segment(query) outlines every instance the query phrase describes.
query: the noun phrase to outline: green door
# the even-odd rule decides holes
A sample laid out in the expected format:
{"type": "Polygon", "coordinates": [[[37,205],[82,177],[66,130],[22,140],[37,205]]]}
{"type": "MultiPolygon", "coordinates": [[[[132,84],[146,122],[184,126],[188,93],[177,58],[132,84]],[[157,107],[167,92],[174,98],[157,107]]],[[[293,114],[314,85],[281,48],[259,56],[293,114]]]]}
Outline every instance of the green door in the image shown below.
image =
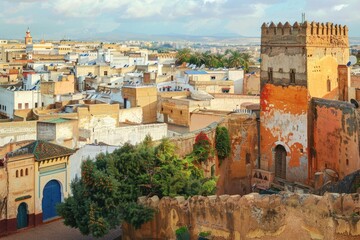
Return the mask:
{"type": "Polygon", "coordinates": [[[24,228],[28,226],[28,219],[27,208],[27,204],[23,202],[23,203],[20,204],[18,208],[17,219],[17,229],[19,229],[24,228]]]}

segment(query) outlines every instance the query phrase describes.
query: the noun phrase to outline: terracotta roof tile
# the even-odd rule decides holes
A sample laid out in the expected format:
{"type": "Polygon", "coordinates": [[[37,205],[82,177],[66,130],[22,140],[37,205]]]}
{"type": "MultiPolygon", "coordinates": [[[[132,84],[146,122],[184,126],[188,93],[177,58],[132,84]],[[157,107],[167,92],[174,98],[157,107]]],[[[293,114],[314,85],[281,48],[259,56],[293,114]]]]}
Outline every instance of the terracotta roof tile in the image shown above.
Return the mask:
{"type": "Polygon", "coordinates": [[[34,154],[35,159],[36,161],[40,161],[45,160],[50,158],[66,156],[70,155],[75,152],[74,150],[55,144],[42,140],[37,140],[35,141],[22,147],[14,152],[14,155],[30,154],[34,154]],[[16,154],[19,153],[21,154],[16,154]]]}

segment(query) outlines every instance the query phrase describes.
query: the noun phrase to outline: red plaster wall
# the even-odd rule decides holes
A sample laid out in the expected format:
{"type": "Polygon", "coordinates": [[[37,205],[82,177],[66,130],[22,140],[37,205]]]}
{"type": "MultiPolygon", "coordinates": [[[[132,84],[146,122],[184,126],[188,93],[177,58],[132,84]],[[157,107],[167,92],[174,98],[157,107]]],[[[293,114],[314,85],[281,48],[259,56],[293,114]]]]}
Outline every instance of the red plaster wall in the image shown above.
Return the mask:
{"type": "Polygon", "coordinates": [[[278,86],[271,84],[265,84],[261,92],[261,98],[260,105],[261,109],[260,116],[261,121],[260,126],[260,136],[261,164],[260,168],[267,171],[274,171],[274,155],[273,151],[276,146],[276,142],[280,141],[289,148],[287,157],[290,159],[287,165],[287,180],[292,181],[305,182],[307,179],[307,116],[309,95],[306,87],[293,85],[285,86],[278,86]],[[303,157],[303,162],[299,159],[303,157]]]}
{"type": "Polygon", "coordinates": [[[311,178],[316,171],[323,171],[326,167],[336,171],[341,179],[345,176],[359,169],[360,169],[358,129],[358,121],[356,118],[355,110],[352,105],[344,102],[321,100],[314,100],[312,108],[313,110],[313,122],[312,126],[313,136],[313,144],[314,152],[311,178]]]}

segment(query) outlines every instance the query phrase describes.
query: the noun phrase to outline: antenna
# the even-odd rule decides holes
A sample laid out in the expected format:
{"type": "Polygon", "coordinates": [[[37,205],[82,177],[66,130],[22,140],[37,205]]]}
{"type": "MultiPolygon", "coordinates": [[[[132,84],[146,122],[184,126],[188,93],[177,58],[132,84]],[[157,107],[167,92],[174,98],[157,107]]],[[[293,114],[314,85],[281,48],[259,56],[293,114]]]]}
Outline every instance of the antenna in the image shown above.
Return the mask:
{"type": "Polygon", "coordinates": [[[302,13],[302,23],[306,22],[305,21],[305,13],[302,13]]]}

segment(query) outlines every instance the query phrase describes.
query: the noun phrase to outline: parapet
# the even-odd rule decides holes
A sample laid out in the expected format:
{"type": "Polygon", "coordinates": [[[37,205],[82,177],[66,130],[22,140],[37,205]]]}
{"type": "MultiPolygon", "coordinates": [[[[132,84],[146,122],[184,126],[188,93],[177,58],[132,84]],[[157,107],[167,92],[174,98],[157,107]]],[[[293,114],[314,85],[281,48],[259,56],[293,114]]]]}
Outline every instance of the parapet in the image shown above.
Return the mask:
{"type": "Polygon", "coordinates": [[[306,21],[300,24],[296,21],[292,26],[288,21],[283,25],[280,21],[276,26],[272,21],[269,26],[266,22],[262,24],[261,29],[262,35],[294,35],[298,34],[313,35],[320,35],[320,36],[324,35],[347,36],[348,34],[348,29],[346,25],[344,26],[328,22],[326,23],[312,22],[310,23],[306,21]]]}
{"type": "MultiPolygon", "coordinates": [[[[263,23],[261,27],[261,42],[266,43],[270,41],[273,42],[277,40],[288,40],[296,42],[302,44],[308,44],[313,42],[307,40],[316,38],[323,39],[325,43],[332,44],[330,38],[343,39],[342,45],[348,46],[348,27],[328,22],[326,23],[312,22],[310,23],[306,21],[304,23],[300,23],[296,22],[292,25],[287,21],[284,25],[280,22],[276,25],[272,22],[269,24],[263,23]]],[[[319,42],[315,41],[317,43],[319,42]]]]}

